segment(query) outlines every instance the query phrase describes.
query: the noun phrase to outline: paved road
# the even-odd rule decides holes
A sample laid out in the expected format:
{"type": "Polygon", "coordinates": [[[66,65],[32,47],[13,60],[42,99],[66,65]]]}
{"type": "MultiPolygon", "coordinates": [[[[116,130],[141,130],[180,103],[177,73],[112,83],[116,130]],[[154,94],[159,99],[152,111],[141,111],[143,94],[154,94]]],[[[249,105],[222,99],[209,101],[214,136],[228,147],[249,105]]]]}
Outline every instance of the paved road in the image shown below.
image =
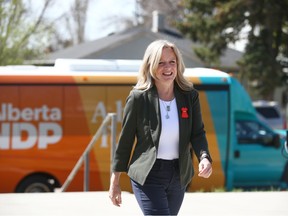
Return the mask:
{"type": "MultiPolygon", "coordinates": [[[[126,192],[122,194],[123,203],[120,208],[112,205],[108,197],[108,192],[68,192],[64,193],[53,193],[31,194],[0,194],[0,215],[3,216],[37,216],[72,216],[76,215],[83,216],[107,216],[111,215],[124,216],[132,216],[143,215],[139,209],[133,194],[126,192]]],[[[202,193],[186,193],[182,207],[179,213],[179,216],[226,216],[288,216],[288,191],[283,192],[244,192],[202,193]]]]}

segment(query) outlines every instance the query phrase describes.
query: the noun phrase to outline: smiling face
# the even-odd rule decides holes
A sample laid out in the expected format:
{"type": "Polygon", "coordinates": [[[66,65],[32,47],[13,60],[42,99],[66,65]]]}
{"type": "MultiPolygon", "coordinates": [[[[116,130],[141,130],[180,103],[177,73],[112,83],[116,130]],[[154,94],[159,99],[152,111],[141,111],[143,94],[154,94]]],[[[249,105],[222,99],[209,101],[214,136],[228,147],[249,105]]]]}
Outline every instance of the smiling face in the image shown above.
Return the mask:
{"type": "Polygon", "coordinates": [[[173,86],[174,80],[176,78],[177,74],[177,58],[172,48],[168,47],[164,47],[162,51],[161,59],[160,59],[157,70],[156,69],[155,80],[155,85],[158,86],[173,86]]]}

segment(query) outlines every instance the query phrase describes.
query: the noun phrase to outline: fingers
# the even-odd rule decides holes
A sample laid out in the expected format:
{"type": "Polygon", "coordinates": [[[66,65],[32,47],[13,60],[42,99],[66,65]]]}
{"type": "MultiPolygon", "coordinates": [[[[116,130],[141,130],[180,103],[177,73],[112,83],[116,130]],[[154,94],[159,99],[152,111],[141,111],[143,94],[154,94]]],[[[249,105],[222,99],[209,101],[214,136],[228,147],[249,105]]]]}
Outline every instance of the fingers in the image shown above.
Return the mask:
{"type": "Polygon", "coordinates": [[[113,204],[114,205],[120,207],[120,204],[122,204],[121,190],[119,186],[111,186],[109,192],[109,197],[111,200],[113,204]]]}
{"type": "Polygon", "coordinates": [[[199,167],[199,171],[198,176],[206,178],[209,178],[211,176],[212,172],[212,167],[210,161],[205,158],[201,161],[200,162],[199,167]]]}
{"type": "Polygon", "coordinates": [[[206,169],[202,169],[198,174],[199,177],[209,178],[211,176],[212,172],[212,168],[204,168],[206,169]]]}
{"type": "Polygon", "coordinates": [[[114,205],[120,207],[120,204],[122,204],[121,191],[121,189],[119,183],[121,173],[119,172],[113,172],[111,176],[109,192],[109,197],[114,205]]]}
{"type": "Polygon", "coordinates": [[[119,195],[113,196],[109,196],[113,204],[114,205],[120,207],[120,204],[122,204],[122,199],[120,193],[119,195]]]}

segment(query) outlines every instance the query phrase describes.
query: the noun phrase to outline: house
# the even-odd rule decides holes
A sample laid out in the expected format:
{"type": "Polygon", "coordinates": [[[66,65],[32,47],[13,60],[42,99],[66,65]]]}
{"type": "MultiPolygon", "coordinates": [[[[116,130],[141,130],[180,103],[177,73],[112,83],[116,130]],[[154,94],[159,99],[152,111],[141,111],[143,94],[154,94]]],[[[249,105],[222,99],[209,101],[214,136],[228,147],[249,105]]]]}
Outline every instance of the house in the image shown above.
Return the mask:
{"type": "MultiPolygon", "coordinates": [[[[198,45],[190,40],[184,37],[178,32],[175,29],[167,28],[165,24],[165,17],[157,11],[153,11],[153,23],[151,29],[141,26],[137,26],[96,40],[83,43],[61,50],[57,51],[46,56],[45,59],[39,60],[34,60],[31,64],[46,65],[54,65],[55,60],[59,58],[82,59],[142,59],[146,48],[152,41],[159,39],[166,39],[176,44],[182,54],[186,67],[200,67],[205,65],[196,55],[192,49],[198,45]]],[[[237,72],[238,70],[237,61],[242,57],[242,53],[236,50],[228,48],[225,53],[221,58],[220,70],[221,69],[228,72],[237,72]]]]}

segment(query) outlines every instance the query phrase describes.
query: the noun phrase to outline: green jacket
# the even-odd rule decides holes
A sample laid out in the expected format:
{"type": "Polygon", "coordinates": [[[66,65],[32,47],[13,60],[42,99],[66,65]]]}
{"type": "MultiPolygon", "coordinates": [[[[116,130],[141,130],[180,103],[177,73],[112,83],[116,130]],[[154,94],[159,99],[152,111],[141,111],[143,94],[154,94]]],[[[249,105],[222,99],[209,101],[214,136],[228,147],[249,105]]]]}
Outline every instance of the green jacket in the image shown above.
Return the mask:
{"type": "MultiPolygon", "coordinates": [[[[132,90],[127,98],[124,110],[124,116],[119,140],[114,157],[112,169],[113,172],[127,172],[129,177],[140,184],[143,185],[153,165],[156,160],[161,130],[161,117],[157,90],[155,86],[146,91],[136,90],[132,90]],[[135,140],[136,136],[136,143],[134,147],[135,140]]],[[[199,161],[202,153],[207,153],[210,157],[202,119],[198,93],[196,90],[186,91],[182,91],[179,87],[175,86],[174,91],[178,110],[179,120],[179,164],[181,184],[184,188],[190,182],[194,173],[191,155],[193,149],[199,161]]]]}

